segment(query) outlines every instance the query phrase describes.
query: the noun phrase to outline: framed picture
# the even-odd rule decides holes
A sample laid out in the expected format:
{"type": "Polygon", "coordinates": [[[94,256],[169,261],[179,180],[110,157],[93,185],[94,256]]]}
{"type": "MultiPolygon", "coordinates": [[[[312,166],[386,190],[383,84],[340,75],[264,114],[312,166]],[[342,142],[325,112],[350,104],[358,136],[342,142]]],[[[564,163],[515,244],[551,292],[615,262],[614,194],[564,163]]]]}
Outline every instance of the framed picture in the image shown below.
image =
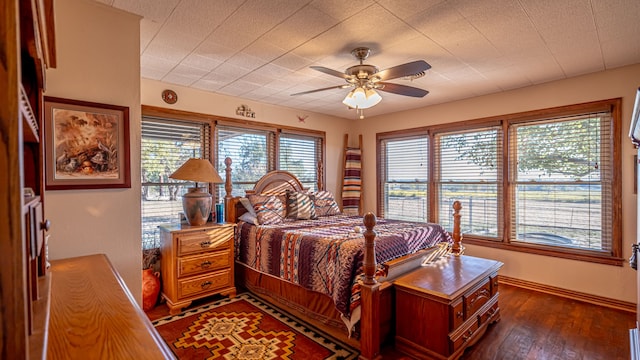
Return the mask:
{"type": "Polygon", "coordinates": [[[130,188],[129,112],[128,107],[49,97],[44,97],[45,166],[45,189],[52,190],[114,188],[130,188]]]}

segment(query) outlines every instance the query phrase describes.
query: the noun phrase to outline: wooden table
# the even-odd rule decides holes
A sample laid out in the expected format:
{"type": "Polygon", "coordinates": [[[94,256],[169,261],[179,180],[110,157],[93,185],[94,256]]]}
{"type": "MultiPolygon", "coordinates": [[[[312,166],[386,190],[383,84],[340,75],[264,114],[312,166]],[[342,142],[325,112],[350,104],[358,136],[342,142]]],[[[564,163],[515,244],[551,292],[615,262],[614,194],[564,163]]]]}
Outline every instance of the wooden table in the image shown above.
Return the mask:
{"type": "Polygon", "coordinates": [[[173,354],[134,299],[122,280],[105,255],[102,254],[52,261],[51,274],[50,320],[48,332],[48,344],[47,359],[174,359],[173,354]]]}

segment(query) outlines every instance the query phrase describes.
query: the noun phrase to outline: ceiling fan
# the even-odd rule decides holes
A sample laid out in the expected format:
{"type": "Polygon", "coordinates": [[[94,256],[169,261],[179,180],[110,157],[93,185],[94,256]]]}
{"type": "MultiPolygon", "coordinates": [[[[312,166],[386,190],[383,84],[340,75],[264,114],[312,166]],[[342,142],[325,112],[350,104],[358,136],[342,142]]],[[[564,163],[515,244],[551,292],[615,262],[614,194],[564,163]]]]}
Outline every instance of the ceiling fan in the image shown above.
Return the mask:
{"type": "Polygon", "coordinates": [[[428,91],[415,87],[385,82],[389,80],[404,77],[411,79],[418,78],[425,75],[425,71],[431,68],[429,64],[422,60],[415,61],[399,65],[381,71],[374,65],[364,64],[364,60],[370,55],[370,49],[366,47],[358,47],[351,51],[351,54],[360,61],[360,64],[349,67],[343,72],[320,66],[311,66],[312,69],[334,76],[342,78],[347,82],[347,84],[317,89],[291,94],[291,96],[301,95],[328,90],[335,89],[354,88],[345,98],[343,103],[351,108],[362,109],[368,108],[377,104],[381,100],[381,96],[375,90],[383,91],[400,95],[415,97],[423,97],[428,94],[428,91]]]}

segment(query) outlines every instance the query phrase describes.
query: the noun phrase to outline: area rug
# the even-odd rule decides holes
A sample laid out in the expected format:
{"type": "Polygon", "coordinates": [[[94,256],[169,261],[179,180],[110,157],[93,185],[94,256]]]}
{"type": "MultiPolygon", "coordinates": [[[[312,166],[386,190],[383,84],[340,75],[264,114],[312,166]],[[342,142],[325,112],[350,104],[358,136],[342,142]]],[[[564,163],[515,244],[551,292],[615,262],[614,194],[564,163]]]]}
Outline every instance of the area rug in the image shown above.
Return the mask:
{"type": "Polygon", "coordinates": [[[158,332],[167,343],[178,359],[245,359],[249,360],[265,359],[302,359],[306,360],[317,359],[357,359],[359,352],[339,341],[334,339],[286,313],[267,304],[248,293],[243,293],[232,299],[225,299],[190,310],[180,314],[152,321],[158,332]]]}

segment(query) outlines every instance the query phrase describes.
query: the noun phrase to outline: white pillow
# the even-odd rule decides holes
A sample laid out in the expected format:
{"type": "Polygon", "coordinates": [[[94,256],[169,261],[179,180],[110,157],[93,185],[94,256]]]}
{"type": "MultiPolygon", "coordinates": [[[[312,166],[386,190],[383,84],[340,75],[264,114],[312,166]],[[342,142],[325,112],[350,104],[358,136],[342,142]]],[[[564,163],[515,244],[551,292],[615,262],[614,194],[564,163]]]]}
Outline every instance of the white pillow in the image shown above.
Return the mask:
{"type": "Polygon", "coordinates": [[[243,221],[249,223],[256,225],[259,225],[258,219],[257,219],[256,215],[254,215],[248,212],[242,214],[238,219],[243,221]]]}

